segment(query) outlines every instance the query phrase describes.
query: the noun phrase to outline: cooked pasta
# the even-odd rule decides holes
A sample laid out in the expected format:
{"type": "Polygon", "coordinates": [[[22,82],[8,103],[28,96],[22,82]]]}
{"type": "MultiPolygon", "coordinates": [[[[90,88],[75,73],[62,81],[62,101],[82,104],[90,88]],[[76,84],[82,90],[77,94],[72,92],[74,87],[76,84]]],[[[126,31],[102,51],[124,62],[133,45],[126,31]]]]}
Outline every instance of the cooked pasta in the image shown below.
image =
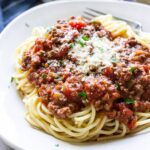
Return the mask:
{"type": "Polygon", "coordinates": [[[26,108],[25,119],[34,127],[40,129],[57,138],[65,141],[72,142],[99,141],[120,138],[131,133],[137,132],[149,126],[150,122],[150,95],[147,90],[150,90],[149,80],[150,68],[148,61],[150,58],[149,48],[150,44],[149,36],[141,35],[136,35],[129,25],[122,21],[116,20],[110,15],[96,17],[92,21],[88,21],[81,17],[73,17],[68,21],[60,21],[54,26],[48,28],[38,27],[34,28],[32,36],[17,48],[16,55],[17,61],[15,79],[17,89],[21,94],[26,108]]]}

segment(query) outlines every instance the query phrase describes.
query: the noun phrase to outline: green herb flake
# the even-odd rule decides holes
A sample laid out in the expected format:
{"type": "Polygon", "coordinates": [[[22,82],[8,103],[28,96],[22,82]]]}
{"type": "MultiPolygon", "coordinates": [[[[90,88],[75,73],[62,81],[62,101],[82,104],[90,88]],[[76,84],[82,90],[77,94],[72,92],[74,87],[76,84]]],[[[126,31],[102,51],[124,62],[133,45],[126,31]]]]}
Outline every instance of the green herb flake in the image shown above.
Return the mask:
{"type": "Polygon", "coordinates": [[[91,23],[95,23],[94,24],[99,22],[96,20],[92,20],[91,23]]]}
{"type": "Polygon", "coordinates": [[[14,82],[15,78],[13,77],[11,77],[11,83],[14,82]]]}
{"type": "Polygon", "coordinates": [[[44,79],[48,76],[46,74],[42,74],[42,78],[44,79]]]}
{"type": "Polygon", "coordinates": [[[119,90],[120,89],[120,85],[118,84],[119,83],[115,84],[116,89],[119,90]]]}
{"type": "Polygon", "coordinates": [[[62,60],[60,60],[60,65],[63,66],[64,65],[64,61],[62,60]]]}
{"type": "Polygon", "coordinates": [[[70,43],[69,48],[73,48],[74,47],[74,43],[70,43]]]}
{"type": "Polygon", "coordinates": [[[59,79],[60,77],[61,76],[56,76],[55,79],[59,79]]]}
{"type": "Polygon", "coordinates": [[[136,69],[136,67],[130,67],[129,70],[131,73],[135,73],[134,72],[136,69]]]}
{"type": "Polygon", "coordinates": [[[87,94],[84,92],[79,92],[78,96],[79,96],[85,99],[87,98],[87,94]]]}
{"type": "Polygon", "coordinates": [[[123,100],[125,101],[124,102],[127,104],[133,104],[134,102],[134,100],[127,98],[123,100]]]}
{"type": "Polygon", "coordinates": [[[70,72],[74,71],[73,70],[73,68],[70,68],[70,72]]]}
{"type": "Polygon", "coordinates": [[[81,38],[75,40],[76,42],[76,43],[80,44],[81,47],[84,47],[85,43],[85,41],[81,38]]]}
{"type": "Polygon", "coordinates": [[[55,144],[55,147],[59,147],[59,144],[55,144]]]}
{"type": "Polygon", "coordinates": [[[89,41],[90,38],[88,36],[84,35],[83,34],[82,39],[85,41],[89,41]]]}
{"type": "Polygon", "coordinates": [[[79,40],[79,43],[81,47],[84,47],[84,42],[81,40],[79,40]]]}
{"type": "Polygon", "coordinates": [[[104,49],[101,47],[97,48],[101,51],[99,52],[104,52],[104,49]]]}
{"type": "Polygon", "coordinates": [[[49,66],[53,63],[49,61],[47,63],[49,66]]]}
{"type": "Polygon", "coordinates": [[[112,63],[116,63],[120,61],[115,57],[112,57],[111,60],[112,63]]]}
{"type": "Polygon", "coordinates": [[[65,90],[64,89],[64,85],[62,85],[61,91],[65,90]]]}

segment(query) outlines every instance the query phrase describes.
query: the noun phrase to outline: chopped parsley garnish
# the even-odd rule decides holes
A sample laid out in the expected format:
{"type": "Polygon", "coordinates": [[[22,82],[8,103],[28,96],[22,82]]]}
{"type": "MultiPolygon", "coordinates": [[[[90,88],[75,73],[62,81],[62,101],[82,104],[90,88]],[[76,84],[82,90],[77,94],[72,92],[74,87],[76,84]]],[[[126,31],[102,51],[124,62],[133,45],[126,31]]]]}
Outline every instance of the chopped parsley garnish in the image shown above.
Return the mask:
{"type": "Polygon", "coordinates": [[[136,67],[130,67],[129,71],[132,73],[134,73],[134,72],[136,69],[136,67]]]}
{"type": "Polygon", "coordinates": [[[81,38],[79,38],[75,40],[76,42],[76,43],[80,44],[81,47],[84,47],[85,43],[85,41],[81,38]]]}
{"type": "Polygon", "coordinates": [[[61,91],[65,90],[64,89],[64,85],[62,85],[61,91]]]}
{"type": "Polygon", "coordinates": [[[28,28],[31,26],[27,23],[25,23],[25,26],[28,28]]]}
{"type": "Polygon", "coordinates": [[[116,82],[115,86],[118,91],[120,89],[120,85],[117,83],[116,82]]]}
{"type": "Polygon", "coordinates": [[[84,47],[84,43],[83,40],[80,39],[79,42],[80,46],[83,47],[84,47]]]}
{"type": "Polygon", "coordinates": [[[61,76],[56,76],[55,79],[59,79],[60,77],[61,76]]]}
{"type": "Polygon", "coordinates": [[[64,61],[62,60],[60,60],[60,65],[63,66],[64,65],[64,61]]]}
{"type": "Polygon", "coordinates": [[[55,147],[59,147],[59,144],[55,144],[55,147]]]}
{"type": "Polygon", "coordinates": [[[11,77],[11,83],[16,79],[13,77],[11,77]]]}
{"type": "Polygon", "coordinates": [[[96,20],[92,20],[91,23],[98,23],[98,21],[96,20]]]}
{"type": "Polygon", "coordinates": [[[11,83],[13,83],[13,82],[17,85],[18,85],[17,80],[15,77],[11,77],[11,83]]]}
{"type": "Polygon", "coordinates": [[[44,79],[48,76],[46,74],[42,74],[42,76],[40,76],[44,79]]]}
{"type": "Polygon", "coordinates": [[[90,38],[88,36],[84,35],[83,34],[82,39],[85,41],[89,41],[90,38]]]}
{"type": "Polygon", "coordinates": [[[73,68],[70,68],[70,72],[74,71],[73,70],[73,68]]]}
{"type": "Polygon", "coordinates": [[[70,43],[69,48],[73,48],[74,47],[74,43],[70,43]]]}
{"type": "Polygon", "coordinates": [[[87,98],[87,94],[84,92],[79,92],[78,96],[79,96],[85,99],[87,98]]]}
{"type": "Polygon", "coordinates": [[[120,61],[115,57],[112,57],[111,60],[112,63],[116,63],[120,61]]]}
{"type": "Polygon", "coordinates": [[[104,52],[104,49],[101,47],[99,47],[100,52],[104,52]]]}
{"type": "Polygon", "coordinates": [[[125,101],[124,102],[127,104],[133,104],[134,102],[134,100],[127,98],[123,100],[125,101]]]}
{"type": "Polygon", "coordinates": [[[49,61],[46,63],[50,66],[52,63],[53,62],[49,61]]]}

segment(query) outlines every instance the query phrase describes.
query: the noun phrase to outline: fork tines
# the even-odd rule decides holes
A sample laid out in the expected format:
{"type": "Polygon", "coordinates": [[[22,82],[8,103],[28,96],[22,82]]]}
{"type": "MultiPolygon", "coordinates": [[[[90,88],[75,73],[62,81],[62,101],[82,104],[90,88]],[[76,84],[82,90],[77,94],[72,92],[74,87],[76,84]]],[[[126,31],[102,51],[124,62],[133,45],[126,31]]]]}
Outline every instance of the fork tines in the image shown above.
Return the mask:
{"type": "Polygon", "coordinates": [[[105,15],[107,14],[100,11],[96,10],[95,10],[91,8],[85,8],[88,10],[83,12],[85,13],[83,14],[86,14],[82,16],[89,20],[90,19],[94,17],[96,17],[100,15],[105,15]],[[85,17],[85,15],[86,15],[86,16],[85,17]]]}

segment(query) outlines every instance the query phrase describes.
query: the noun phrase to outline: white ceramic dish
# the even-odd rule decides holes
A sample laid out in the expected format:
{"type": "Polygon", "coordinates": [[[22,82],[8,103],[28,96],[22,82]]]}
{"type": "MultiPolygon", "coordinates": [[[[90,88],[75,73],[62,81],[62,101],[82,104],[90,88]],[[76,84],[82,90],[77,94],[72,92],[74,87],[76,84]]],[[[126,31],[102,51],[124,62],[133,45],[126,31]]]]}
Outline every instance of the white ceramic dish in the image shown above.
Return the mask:
{"type": "Polygon", "coordinates": [[[92,0],[88,0],[84,1],[56,2],[44,4],[34,8],[24,13],[18,17],[8,25],[0,35],[0,63],[1,67],[0,76],[0,135],[3,140],[8,144],[14,148],[18,149],[35,150],[79,150],[83,149],[90,150],[100,150],[98,149],[107,150],[117,150],[136,149],[136,150],[144,148],[144,150],[150,149],[150,132],[145,132],[141,134],[126,138],[118,140],[105,143],[96,143],[74,144],[64,142],[59,140],[40,131],[34,129],[30,127],[24,118],[24,106],[19,97],[16,91],[14,86],[12,86],[10,80],[12,75],[14,71],[15,58],[14,57],[16,47],[28,37],[30,36],[32,28],[36,26],[47,26],[51,25],[58,19],[67,18],[73,15],[82,15],[82,11],[87,7],[93,8],[116,15],[128,18],[132,20],[136,20],[141,22],[145,31],[150,31],[150,21],[148,17],[150,12],[150,7],[145,5],[135,4],[127,2],[98,1],[92,0]]]}

